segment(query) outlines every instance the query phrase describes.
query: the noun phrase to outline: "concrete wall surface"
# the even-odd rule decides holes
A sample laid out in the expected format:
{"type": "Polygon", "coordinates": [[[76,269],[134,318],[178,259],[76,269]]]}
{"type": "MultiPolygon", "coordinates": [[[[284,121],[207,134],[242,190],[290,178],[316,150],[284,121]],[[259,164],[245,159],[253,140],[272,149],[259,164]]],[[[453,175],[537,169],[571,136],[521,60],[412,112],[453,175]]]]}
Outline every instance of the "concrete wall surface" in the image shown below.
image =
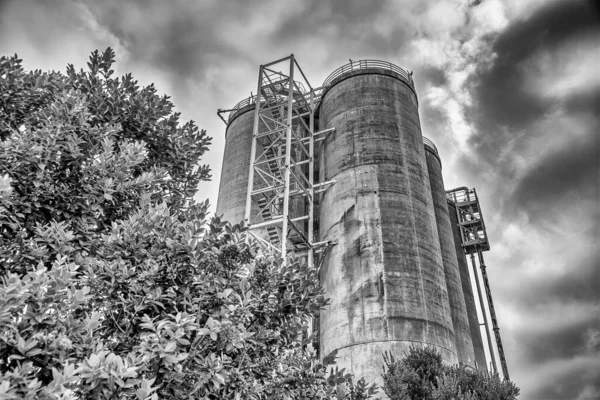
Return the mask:
{"type": "Polygon", "coordinates": [[[321,282],[330,298],[330,304],[320,317],[320,349],[323,356],[337,348],[339,366],[350,369],[357,377],[381,384],[382,352],[390,351],[401,357],[411,344],[436,346],[447,363],[458,363],[458,358],[429,180],[424,161],[424,152],[415,92],[408,85],[388,71],[374,69],[343,75],[335,80],[324,95],[321,103],[319,129],[336,128],[335,132],[328,135],[320,150],[320,181],[334,179],[338,182],[327,190],[320,199],[319,222],[319,239],[337,242],[326,254],[321,273],[321,282]]]}
{"type": "Polygon", "coordinates": [[[230,123],[227,128],[226,135],[226,141],[216,211],[216,215],[223,215],[223,219],[233,224],[240,223],[244,220],[246,203],[246,199],[250,162],[254,115],[254,108],[253,105],[245,110],[241,110],[230,123]]]}
{"type": "Polygon", "coordinates": [[[467,311],[459,269],[452,227],[449,216],[445,190],[443,181],[441,161],[436,151],[425,144],[426,163],[433,200],[442,257],[453,325],[459,361],[470,367],[475,367],[475,357],[467,311]]]}

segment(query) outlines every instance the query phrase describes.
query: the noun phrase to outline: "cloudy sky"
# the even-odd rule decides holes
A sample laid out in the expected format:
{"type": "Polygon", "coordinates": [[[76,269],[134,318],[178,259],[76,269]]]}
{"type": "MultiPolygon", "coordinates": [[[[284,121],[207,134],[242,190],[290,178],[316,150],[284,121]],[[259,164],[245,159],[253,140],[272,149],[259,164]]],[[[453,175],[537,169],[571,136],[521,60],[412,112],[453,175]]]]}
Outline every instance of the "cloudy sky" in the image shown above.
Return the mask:
{"type": "Polygon", "coordinates": [[[600,155],[600,23],[599,10],[591,1],[563,0],[441,0],[177,1],[56,1],[0,0],[0,55],[19,54],[27,68],[64,70],[67,62],[83,68],[91,50],[113,47],[117,53],[117,73],[131,72],[143,84],[155,83],[160,91],[169,94],[185,119],[193,119],[214,137],[212,148],[205,160],[213,169],[213,181],[200,186],[200,197],[216,202],[224,142],[224,124],[217,118],[216,108],[229,108],[255,90],[259,65],[294,53],[314,87],[319,85],[331,71],[351,59],[382,59],[414,71],[424,135],[435,141],[443,158],[446,187],[467,186],[478,188],[492,246],[486,258],[511,377],[522,390],[521,400],[600,399],[600,155]]]}

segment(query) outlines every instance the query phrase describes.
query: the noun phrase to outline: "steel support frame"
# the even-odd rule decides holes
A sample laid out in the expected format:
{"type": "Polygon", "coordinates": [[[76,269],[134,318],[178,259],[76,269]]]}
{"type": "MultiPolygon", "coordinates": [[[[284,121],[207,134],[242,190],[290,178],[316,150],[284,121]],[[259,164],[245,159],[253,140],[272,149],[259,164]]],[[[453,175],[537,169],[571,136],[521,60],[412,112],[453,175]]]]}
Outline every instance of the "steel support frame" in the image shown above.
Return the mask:
{"type": "Polygon", "coordinates": [[[495,339],[503,375],[505,380],[510,380],[508,369],[506,361],[502,342],[500,334],[500,330],[497,321],[494,305],[488,278],[487,276],[486,267],[481,247],[479,245],[477,249],[479,265],[489,308],[490,317],[492,324],[492,328],[494,332],[495,339]]]}
{"type": "Polygon", "coordinates": [[[484,327],[484,329],[486,336],[492,372],[498,372],[493,342],[492,341],[489,326],[486,309],[480,282],[478,275],[477,269],[477,265],[475,259],[474,253],[471,253],[470,255],[474,279],[476,284],[476,291],[478,296],[481,313],[483,321],[480,325],[484,327]]]}
{"type": "Polygon", "coordinates": [[[322,88],[313,90],[293,55],[260,66],[255,104],[253,132],[245,214],[245,220],[251,236],[260,237],[258,230],[275,227],[277,231],[278,243],[260,238],[258,242],[272,249],[277,249],[284,261],[291,252],[306,250],[310,269],[315,265],[315,249],[328,243],[314,243],[315,196],[335,182],[331,181],[318,184],[314,182],[315,137],[323,138],[334,129],[315,133],[315,112],[322,88]],[[291,205],[294,199],[304,203],[307,213],[291,213],[291,205]],[[306,230],[298,224],[308,220],[306,230]],[[309,90],[294,76],[304,80],[309,90]],[[284,68],[285,72],[275,70],[280,68],[284,68]],[[294,243],[289,239],[293,235],[294,243]]]}
{"type": "Polygon", "coordinates": [[[493,372],[498,372],[494,346],[497,351],[504,379],[510,379],[497,319],[483,255],[483,251],[490,249],[482,213],[475,189],[462,187],[447,191],[447,197],[455,203],[456,213],[462,241],[462,246],[466,254],[470,256],[475,283],[473,290],[477,293],[483,322],[479,324],[484,327],[489,349],[489,359],[493,372]],[[491,337],[491,331],[494,331],[495,347],[491,337]],[[485,300],[483,293],[480,280],[483,281],[483,287],[485,291],[485,300]],[[491,330],[488,320],[488,311],[491,322],[491,330]],[[477,260],[479,265],[480,275],[477,271],[477,260]],[[475,254],[478,254],[476,262],[475,254]]]}

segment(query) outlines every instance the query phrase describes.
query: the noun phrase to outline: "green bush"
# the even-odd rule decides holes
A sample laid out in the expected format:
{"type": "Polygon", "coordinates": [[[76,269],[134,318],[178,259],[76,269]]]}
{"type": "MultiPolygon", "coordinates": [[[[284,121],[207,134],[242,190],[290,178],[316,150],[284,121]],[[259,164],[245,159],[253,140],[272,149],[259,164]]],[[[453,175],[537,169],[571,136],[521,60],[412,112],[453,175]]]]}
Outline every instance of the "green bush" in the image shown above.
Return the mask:
{"type": "Polygon", "coordinates": [[[516,400],[520,390],[510,381],[502,381],[497,374],[490,375],[484,372],[457,366],[450,366],[442,364],[442,357],[434,348],[412,346],[402,360],[398,360],[392,355],[388,353],[384,354],[384,372],[383,377],[384,383],[383,390],[391,400],[516,400]]]}
{"type": "Polygon", "coordinates": [[[293,260],[286,263],[273,257],[255,258],[256,249],[244,242],[244,228],[207,218],[208,202],[196,203],[192,198],[200,181],[209,179],[209,168],[198,164],[211,139],[191,122],[181,125],[168,96],[158,96],[153,85],[141,89],[130,75],[113,78],[114,53],[108,48],[104,53],[92,52],[87,71],[67,67],[67,74],[24,71],[18,57],[0,57],[0,399],[328,399],[332,398],[365,399],[375,390],[361,381],[354,385],[345,371],[326,371],[330,358],[319,363],[306,335],[308,324],[326,303],[316,272],[293,260]]]}

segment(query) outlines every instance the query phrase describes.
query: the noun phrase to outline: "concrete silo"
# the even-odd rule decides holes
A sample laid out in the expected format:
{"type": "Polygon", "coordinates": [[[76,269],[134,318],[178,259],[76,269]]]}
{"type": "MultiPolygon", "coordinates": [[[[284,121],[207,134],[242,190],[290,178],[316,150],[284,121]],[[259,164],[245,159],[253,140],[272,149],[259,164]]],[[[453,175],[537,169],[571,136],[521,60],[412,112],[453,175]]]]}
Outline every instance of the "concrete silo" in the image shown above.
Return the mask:
{"type": "MultiPolygon", "coordinates": [[[[453,234],[453,231],[448,210],[447,199],[443,181],[441,160],[436,147],[432,141],[424,137],[425,158],[433,201],[446,283],[448,292],[450,309],[455,337],[459,361],[466,366],[475,367],[475,357],[464,293],[453,234]]],[[[459,254],[465,254],[461,248],[459,254]]]]}
{"type": "Polygon", "coordinates": [[[243,221],[245,213],[250,160],[250,154],[249,149],[251,145],[254,120],[254,105],[251,97],[242,101],[235,106],[227,121],[227,127],[225,135],[226,144],[223,159],[216,214],[223,215],[223,219],[232,223],[239,223],[243,221]]]}
{"type": "Polygon", "coordinates": [[[326,254],[321,272],[321,282],[330,298],[331,305],[320,314],[320,346],[322,355],[337,350],[339,364],[368,381],[381,382],[382,354],[385,350],[401,355],[412,344],[434,346],[448,363],[458,363],[458,358],[429,180],[424,163],[424,154],[417,99],[411,77],[393,64],[373,62],[342,67],[326,81],[319,112],[319,129],[335,128],[335,132],[327,136],[320,150],[320,180],[335,180],[336,184],[321,196],[319,211],[319,240],[336,242],[326,254]]]}
{"type": "MultiPolygon", "coordinates": [[[[329,306],[321,312],[319,324],[319,344],[321,357],[337,350],[337,364],[360,378],[381,384],[382,353],[388,351],[400,357],[412,345],[434,346],[445,362],[486,369],[487,365],[474,296],[465,254],[478,255],[504,377],[508,376],[481,252],[489,249],[479,205],[474,189],[459,188],[445,193],[441,170],[441,161],[435,145],[422,136],[418,110],[418,101],[411,74],[388,62],[365,60],[344,65],[332,73],[318,89],[310,86],[299,66],[292,55],[260,67],[257,94],[220,113],[228,113],[225,152],[216,213],[232,223],[245,222],[258,240],[285,257],[291,253],[307,255],[309,266],[320,267],[321,284],[330,300],[329,306]]],[[[489,326],[485,323],[488,345],[492,346],[489,326]]],[[[477,292],[483,309],[483,292],[478,285],[477,292]]]]}

